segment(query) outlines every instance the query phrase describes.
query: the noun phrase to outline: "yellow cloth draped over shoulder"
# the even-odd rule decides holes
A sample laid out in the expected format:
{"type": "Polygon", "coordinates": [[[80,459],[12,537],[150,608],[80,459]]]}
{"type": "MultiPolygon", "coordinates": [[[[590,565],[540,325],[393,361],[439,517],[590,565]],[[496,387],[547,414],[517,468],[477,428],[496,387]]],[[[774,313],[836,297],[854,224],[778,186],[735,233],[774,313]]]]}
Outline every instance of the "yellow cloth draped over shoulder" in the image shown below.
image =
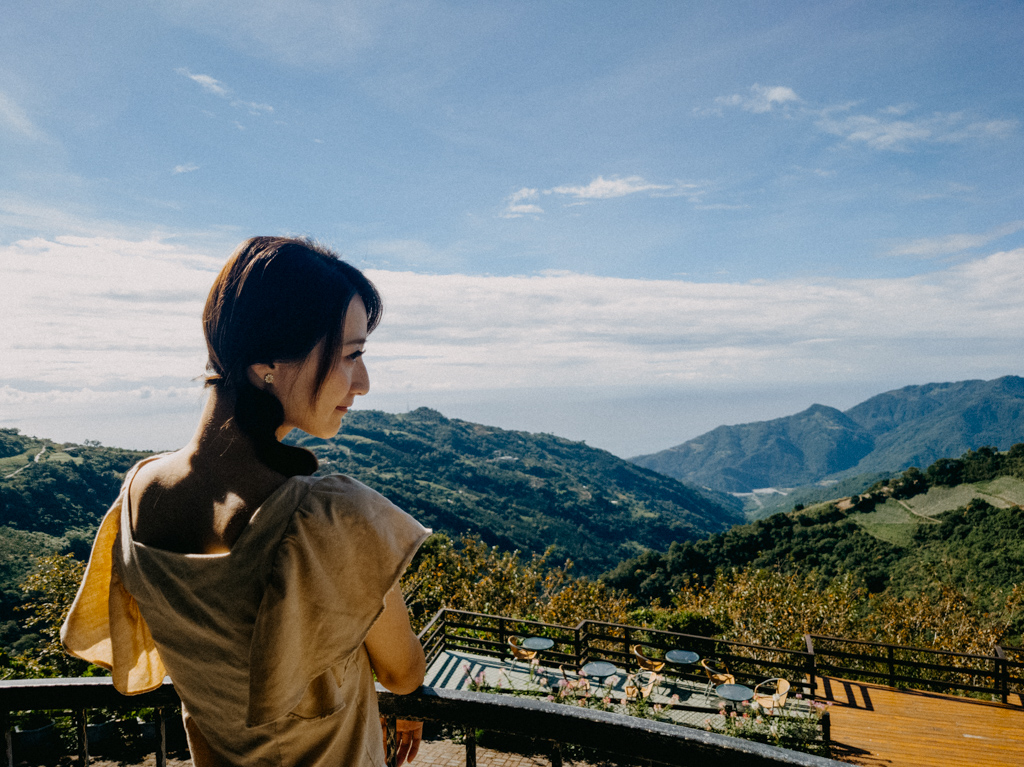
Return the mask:
{"type": "Polygon", "coordinates": [[[327,765],[383,765],[384,755],[372,672],[363,639],[384,608],[384,599],[430,531],[370,488],[346,476],[291,477],[259,507],[228,553],[209,555],[182,554],[149,547],[132,540],[126,491],[141,462],[128,473],[119,495],[101,523],[83,582],[60,635],[69,653],[111,670],[116,690],[129,695],[156,689],[169,674],[183,703],[186,728],[195,767],[327,765]]]}

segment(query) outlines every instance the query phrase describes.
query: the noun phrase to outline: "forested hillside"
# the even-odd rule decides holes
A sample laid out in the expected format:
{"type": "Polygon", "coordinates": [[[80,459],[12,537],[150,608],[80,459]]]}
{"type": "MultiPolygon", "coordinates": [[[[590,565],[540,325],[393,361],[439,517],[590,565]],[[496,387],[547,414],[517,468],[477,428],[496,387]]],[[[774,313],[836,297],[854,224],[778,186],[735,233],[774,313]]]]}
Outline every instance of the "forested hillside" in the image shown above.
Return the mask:
{"type": "Polygon", "coordinates": [[[579,572],[595,574],[646,548],[665,549],[672,541],[691,540],[728,529],[742,518],[680,482],[631,464],[607,452],[551,435],[514,432],[444,417],[436,411],[422,408],[406,414],[394,415],[376,411],[357,411],[347,416],[342,432],[331,442],[298,435],[296,443],[312,448],[322,460],[321,471],[347,473],[376,489],[434,529],[456,534],[470,533],[506,550],[540,553],[553,546],[552,561],[572,558],[579,572]]]}
{"type": "Polygon", "coordinates": [[[848,574],[876,593],[886,590],[903,597],[942,584],[972,594],[980,608],[992,608],[1013,585],[1024,582],[1024,446],[1019,443],[1003,454],[989,447],[969,452],[958,459],[940,459],[924,472],[911,468],[898,477],[877,483],[868,493],[775,515],[699,541],[674,543],[666,552],[649,552],[621,563],[602,578],[608,584],[647,599],[670,600],[670,596],[693,581],[712,583],[717,572],[729,568],[767,569],[783,573],[813,574],[823,583],[848,574]]]}
{"type": "Polygon", "coordinates": [[[48,440],[25,436],[12,429],[0,429],[0,642],[15,641],[23,632],[16,622],[20,617],[14,609],[23,601],[18,585],[31,570],[36,557],[57,552],[73,552],[81,558],[87,557],[97,524],[116,495],[126,470],[147,453],[90,445],[62,445],[48,440]]]}
{"type": "Polygon", "coordinates": [[[911,466],[925,466],[942,457],[959,455],[967,450],[989,445],[1005,450],[1024,437],[1024,378],[1008,376],[990,381],[969,381],[911,386],[877,395],[844,412],[822,405],[814,405],[801,413],[769,421],[721,427],[665,451],[633,458],[633,462],[691,484],[733,493],[745,493],[761,488],[789,488],[814,483],[827,478],[842,478],[872,472],[895,472],[911,466]]]}

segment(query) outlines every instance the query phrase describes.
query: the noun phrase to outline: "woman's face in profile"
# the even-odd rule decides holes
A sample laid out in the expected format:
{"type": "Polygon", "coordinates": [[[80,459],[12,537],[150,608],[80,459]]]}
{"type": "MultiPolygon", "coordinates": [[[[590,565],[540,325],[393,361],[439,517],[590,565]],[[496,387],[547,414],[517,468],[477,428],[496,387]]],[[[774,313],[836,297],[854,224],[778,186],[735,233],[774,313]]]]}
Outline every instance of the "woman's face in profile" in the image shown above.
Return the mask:
{"type": "Polygon", "coordinates": [[[341,421],[357,396],[366,394],[369,390],[369,377],[362,357],[367,335],[367,313],[362,299],[356,295],[349,304],[344,321],[341,354],[325,380],[318,397],[314,400],[315,378],[320,356],[324,352],[322,340],[305,359],[299,362],[275,363],[273,370],[274,381],[270,388],[282,403],[285,413],[284,421],[277,431],[279,440],[295,427],[313,436],[328,439],[334,437],[340,429],[341,421]]]}

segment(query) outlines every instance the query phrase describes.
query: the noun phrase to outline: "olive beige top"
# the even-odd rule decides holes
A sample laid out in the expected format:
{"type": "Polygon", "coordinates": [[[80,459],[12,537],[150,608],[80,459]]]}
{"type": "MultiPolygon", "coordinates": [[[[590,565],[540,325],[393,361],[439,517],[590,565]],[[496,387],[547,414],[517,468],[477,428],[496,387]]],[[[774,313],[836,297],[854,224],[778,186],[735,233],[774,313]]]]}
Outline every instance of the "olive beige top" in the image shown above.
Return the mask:
{"type": "Polygon", "coordinates": [[[195,767],[284,767],[332,765],[383,765],[385,760],[372,670],[362,641],[384,608],[384,599],[430,531],[374,491],[347,476],[291,477],[260,506],[227,554],[182,554],[145,546],[132,539],[127,497],[137,465],[127,476],[119,496],[102,521],[83,582],[61,633],[69,653],[111,670],[116,689],[128,695],[156,689],[169,674],[184,705],[186,727],[195,767]]]}

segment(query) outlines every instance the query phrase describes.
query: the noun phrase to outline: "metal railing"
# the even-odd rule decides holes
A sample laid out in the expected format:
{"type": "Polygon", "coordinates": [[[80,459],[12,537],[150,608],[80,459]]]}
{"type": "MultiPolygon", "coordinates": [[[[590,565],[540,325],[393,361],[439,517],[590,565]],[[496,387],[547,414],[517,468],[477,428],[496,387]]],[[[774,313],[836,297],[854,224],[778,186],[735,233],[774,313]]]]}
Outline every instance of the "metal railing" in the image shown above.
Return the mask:
{"type": "MultiPolygon", "coordinates": [[[[518,736],[547,751],[553,767],[561,767],[563,751],[571,747],[579,747],[610,755],[620,762],[635,763],[725,765],[739,767],[764,767],[783,765],[806,767],[836,767],[840,762],[723,735],[613,713],[518,697],[423,687],[412,695],[398,696],[377,687],[380,709],[393,733],[396,718],[439,722],[463,732],[467,767],[475,767],[477,731],[483,730],[518,736]]],[[[15,765],[10,720],[11,713],[34,710],[73,712],[77,723],[79,764],[89,763],[86,711],[95,707],[126,710],[152,706],[157,709],[159,729],[154,745],[158,767],[166,765],[165,720],[178,706],[178,698],[169,682],[154,692],[128,697],[116,693],[109,678],[14,680],[0,681],[0,708],[7,765],[15,765]]]]}
{"type": "Polygon", "coordinates": [[[1020,695],[1024,687],[1024,651],[1019,648],[996,646],[993,655],[971,654],[827,636],[809,635],[807,641],[817,673],[833,674],[847,678],[875,681],[892,686],[943,692],[952,691],[991,695],[1008,704],[1011,692],[1020,695]]]}
{"type": "MultiPolygon", "coordinates": [[[[796,691],[813,700],[816,682],[813,652],[744,643],[676,632],[599,621],[585,620],[574,627],[445,608],[439,611],[420,633],[429,665],[447,648],[495,657],[508,656],[508,637],[530,635],[550,638],[555,642],[551,649],[542,651],[541,657],[548,665],[559,665],[577,671],[592,660],[605,660],[629,666],[636,664],[631,648],[637,644],[652,650],[664,652],[674,649],[692,650],[702,658],[714,659],[724,664],[738,681],[754,682],[773,677],[783,677],[791,679],[796,691]]],[[[675,667],[672,675],[692,681],[707,682],[707,676],[700,667],[675,667]]]]}
{"type": "MultiPolygon", "coordinates": [[[[636,644],[662,652],[674,649],[687,649],[725,664],[738,681],[752,682],[769,677],[787,677],[804,696],[813,701],[819,675],[830,674],[897,687],[911,687],[934,691],[955,691],[989,695],[1009,704],[1011,694],[1017,694],[1024,705],[1024,648],[996,646],[992,655],[979,655],[817,635],[804,635],[806,650],[794,650],[585,619],[574,627],[445,608],[438,612],[420,634],[429,664],[447,648],[503,658],[508,654],[508,636],[536,635],[551,638],[555,646],[540,653],[545,662],[578,670],[590,660],[607,660],[628,665],[633,662],[631,647],[636,644]]],[[[697,668],[691,672],[677,668],[673,673],[683,679],[705,680],[697,668]]]]}

